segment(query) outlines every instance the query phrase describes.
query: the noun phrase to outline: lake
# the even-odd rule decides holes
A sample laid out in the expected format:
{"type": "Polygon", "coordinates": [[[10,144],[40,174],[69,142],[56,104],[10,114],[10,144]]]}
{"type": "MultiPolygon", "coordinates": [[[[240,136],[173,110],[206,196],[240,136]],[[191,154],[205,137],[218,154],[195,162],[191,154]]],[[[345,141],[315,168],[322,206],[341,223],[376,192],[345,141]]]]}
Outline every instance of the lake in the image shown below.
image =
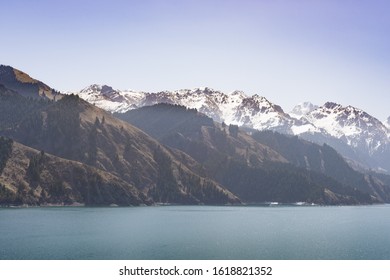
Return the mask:
{"type": "Polygon", "coordinates": [[[251,206],[178,206],[90,208],[83,207],[13,208],[0,208],[0,259],[104,259],[224,259],[310,259],[363,259],[367,260],[390,259],[390,205],[376,205],[372,206],[311,207],[301,206],[294,207],[282,206],[269,207],[251,206]]]}

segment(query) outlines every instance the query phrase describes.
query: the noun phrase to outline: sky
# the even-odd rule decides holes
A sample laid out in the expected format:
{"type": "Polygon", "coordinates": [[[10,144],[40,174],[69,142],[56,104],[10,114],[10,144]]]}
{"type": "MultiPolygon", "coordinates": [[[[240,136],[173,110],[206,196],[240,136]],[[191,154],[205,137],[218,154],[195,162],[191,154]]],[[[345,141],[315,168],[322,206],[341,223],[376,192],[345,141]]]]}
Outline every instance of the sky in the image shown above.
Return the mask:
{"type": "Polygon", "coordinates": [[[328,101],[359,107],[382,121],[390,115],[390,1],[384,0],[172,0],[57,0],[12,0],[0,0],[0,64],[12,66],[60,91],[80,90],[94,83],[109,85],[117,89],[130,89],[144,91],[157,91],[201,87],[205,86],[228,93],[239,89],[249,95],[258,94],[281,106],[287,112],[300,102],[307,101],[320,105],[328,101]]]}

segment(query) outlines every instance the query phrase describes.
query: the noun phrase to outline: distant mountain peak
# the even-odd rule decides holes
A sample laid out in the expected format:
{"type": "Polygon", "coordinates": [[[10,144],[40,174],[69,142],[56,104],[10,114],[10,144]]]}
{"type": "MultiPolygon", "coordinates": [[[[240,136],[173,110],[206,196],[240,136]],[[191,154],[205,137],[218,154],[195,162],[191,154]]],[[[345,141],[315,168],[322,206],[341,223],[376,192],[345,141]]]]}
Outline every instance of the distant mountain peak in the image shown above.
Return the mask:
{"type": "Polygon", "coordinates": [[[386,127],[379,120],[362,110],[350,105],[345,107],[339,104],[331,102],[327,102],[322,106],[311,112],[305,116],[308,121],[317,127],[323,129],[332,136],[342,140],[352,147],[364,150],[371,155],[384,147],[389,145],[388,132],[386,127]]]}
{"type": "Polygon", "coordinates": [[[323,113],[333,114],[338,116],[337,117],[340,119],[344,118],[350,122],[354,120],[360,119],[364,122],[372,122],[381,123],[376,118],[370,115],[366,112],[360,109],[350,105],[346,106],[343,106],[340,104],[335,103],[331,102],[326,102],[323,107],[319,107],[317,111],[321,111],[323,113]]]}
{"type": "Polygon", "coordinates": [[[125,91],[116,90],[112,87],[108,85],[102,84],[93,84],[77,92],[74,93],[78,95],[83,99],[107,111],[114,112],[123,112],[127,111],[131,109],[137,108],[137,104],[139,100],[144,94],[141,92],[137,92],[129,90],[125,91]]]}
{"type": "Polygon", "coordinates": [[[242,91],[237,90],[227,94],[221,91],[206,87],[201,87],[190,89],[182,89],[173,91],[147,92],[123,91],[112,89],[112,87],[101,85],[92,85],[77,93],[84,99],[106,110],[113,112],[124,112],[136,108],[153,105],[159,103],[178,104],[190,108],[196,109],[217,121],[260,129],[264,129],[266,124],[275,129],[282,126],[284,130],[288,123],[292,122],[284,112],[281,107],[271,102],[266,98],[257,94],[249,96],[242,91]],[[265,118],[265,123],[261,120],[265,118]]]}
{"type": "Polygon", "coordinates": [[[102,85],[100,84],[93,84],[91,85],[86,87],[81,90],[81,92],[84,92],[90,90],[97,90],[95,91],[101,90],[102,85]]]}
{"type": "Polygon", "coordinates": [[[244,95],[246,94],[242,91],[240,90],[236,90],[232,92],[231,91],[230,95],[244,95]]]}
{"type": "Polygon", "coordinates": [[[251,108],[257,112],[265,113],[275,111],[284,114],[284,113],[281,107],[271,102],[266,98],[257,94],[252,95],[254,96],[244,98],[242,102],[243,106],[250,108],[251,108]]]}
{"type": "Polygon", "coordinates": [[[258,94],[253,94],[251,98],[254,100],[259,101],[257,102],[262,102],[270,104],[272,103],[266,98],[265,97],[258,94]]]}
{"type": "Polygon", "coordinates": [[[333,109],[342,107],[342,105],[334,102],[326,102],[323,106],[324,108],[333,109]]]}
{"type": "Polygon", "coordinates": [[[289,113],[291,116],[299,119],[301,117],[309,113],[318,108],[318,106],[306,101],[307,102],[303,102],[296,105],[289,113]]]}
{"type": "Polygon", "coordinates": [[[110,86],[102,84],[93,84],[81,90],[81,92],[88,92],[92,91],[99,92],[103,92],[111,90],[113,90],[114,89],[110,86]]]}
{"type": "Polygon", "coordinates": [[[215,90],[209,87],[200,87],[195,90],[197,91],[204,92],[206,93],[215,92],[215,90]]]}

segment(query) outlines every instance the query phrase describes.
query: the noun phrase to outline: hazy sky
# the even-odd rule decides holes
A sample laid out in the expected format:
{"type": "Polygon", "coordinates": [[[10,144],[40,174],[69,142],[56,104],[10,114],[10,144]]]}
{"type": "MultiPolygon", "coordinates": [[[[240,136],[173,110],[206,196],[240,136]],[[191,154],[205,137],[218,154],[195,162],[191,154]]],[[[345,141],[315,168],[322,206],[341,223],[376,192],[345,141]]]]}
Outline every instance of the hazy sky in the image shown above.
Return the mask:
{"type": "Polygon", "coordinates": [[[280,105],[288,112],[296,103],[308,101],[321,105],[328,100],[361,108],[382,120],[390,115],[390,1],[386,0],[251,0],[204,0],[164,0],[97,0],[91,1],[73,0],[61,1],[35,0],[17,1],[0,0],[0,63],[13,66],[59,90],[79,90],[93,83],[107,84],[119,89],[131,89],[149,91],[168,90],[206,86],[228,92],[239,89],[250,95],[257,93],[280,105]]]}

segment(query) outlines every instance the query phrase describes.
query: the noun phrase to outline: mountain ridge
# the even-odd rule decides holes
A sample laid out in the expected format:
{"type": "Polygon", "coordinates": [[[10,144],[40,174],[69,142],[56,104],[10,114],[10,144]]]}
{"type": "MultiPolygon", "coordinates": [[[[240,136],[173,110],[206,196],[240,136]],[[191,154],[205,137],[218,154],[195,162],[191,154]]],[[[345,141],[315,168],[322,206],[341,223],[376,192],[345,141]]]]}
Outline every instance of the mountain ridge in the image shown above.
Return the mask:
{"type": "Polygon", "coordinates": [[[110,98],[102,93],[102,89],[109,86],[95,86],[92,90],[79,92],[80,96],[89,102],[111,112],[121,112],[160,103],[176,104],[196,109],[217,121],[259,130],[271,130],[286,134],[298,135],[303,138],[320,144],[327,143],[333,145],[334,142],[340,142],[334,147],[346,157],[366,169],[374,169],[390,173],[390,160],[385,160],[390,150],[390,131],[388,127],[377,119],[364,111],[349,105],[345,106],[332,102],[328,102],[321,106],[317,106],[308,102],[298,105],[289,113],[285,113],[281,107],[271,102],[267,98],[257,95],[247,96],[241,91],[235,91],[229,94],[209,88],[200,88],[158,92],[154,93],[129,91],[123,92],[115,90],[116,99],[110,98]],[[122,96],[126,101],[121,100],[118,96],[122,96]],[[348,150],[353,150],[354,155],[348,150]],[[339,148],[345,144],[345,148],[339,148]]]}
{"type": "Polygon", "coordinates": [[[35,98],[46,98],[51,100],[61,98],[61,94],[44,83],[38,80],[31,77],[26,73],[10,66],[0,65],[0,83],[9,89],[19,92],[23,95],[28,97],[35,98]]]}

